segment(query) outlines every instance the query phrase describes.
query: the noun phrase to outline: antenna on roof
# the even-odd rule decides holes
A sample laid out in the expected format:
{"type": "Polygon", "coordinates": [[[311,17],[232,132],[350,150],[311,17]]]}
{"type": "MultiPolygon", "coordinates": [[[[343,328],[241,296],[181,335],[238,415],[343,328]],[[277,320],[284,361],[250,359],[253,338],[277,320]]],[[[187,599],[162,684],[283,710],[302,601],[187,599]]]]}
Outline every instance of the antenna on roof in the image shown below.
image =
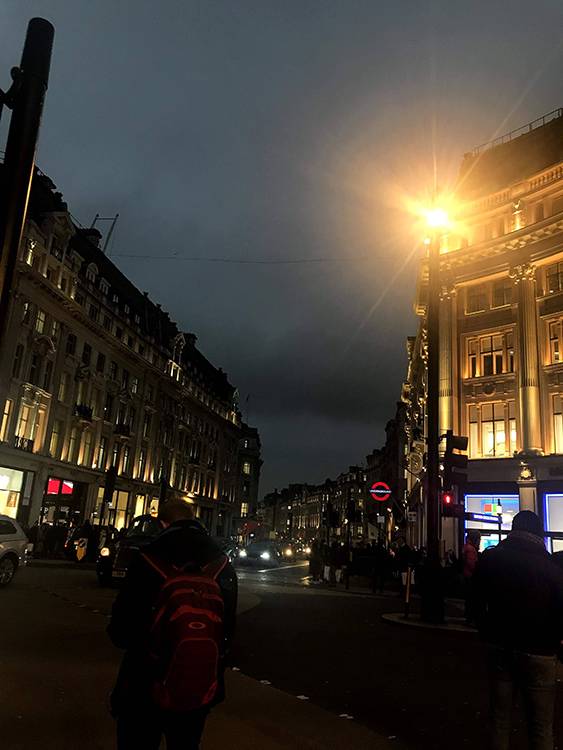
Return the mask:
{"type": "Polygon", "coordinates": [[[104,255],[108,247],[109,242],[115,227],[117,220],[119,217],[119,213],[116,213],[115,217],[102,217],[97,213],[94,218],[90,228],[94,227],[97,221],[111,221],[112,223],[104,243],[103,249],[104,255]]]}

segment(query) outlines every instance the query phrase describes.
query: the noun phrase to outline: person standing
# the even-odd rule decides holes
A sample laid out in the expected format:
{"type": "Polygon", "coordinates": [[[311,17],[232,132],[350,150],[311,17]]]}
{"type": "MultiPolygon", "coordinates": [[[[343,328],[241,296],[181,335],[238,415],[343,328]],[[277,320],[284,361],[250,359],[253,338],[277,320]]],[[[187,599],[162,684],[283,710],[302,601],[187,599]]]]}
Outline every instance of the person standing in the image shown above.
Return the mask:
{"type": "Polygon", "coordinates": [[[543,526],[538,516],[530,511],[522,511],[515,515],[509,536],[497,546],[486,551],[477,565],[473,581],[475,594],[477,621],[481,637],[487,645],[491,705],[490,750],[508,750],[510,742],[511,715],[515,690],[519,690],[522,695],[529,737],[529,747],[533,750],[554,750],[553,730],[557,656],[563,635],[563,574],[545,548],[543,526]]]}
{"type": "Polygon", "coordinates": [[[476,530],[470,530],[467,535],[466,542],[462,550],[462,572],[465,601],[465,620],[468,625],[475,625],[475,612],[474,579],[474,574],[479,560],[480,532],[476,530]]]}
{"type": "Polygon", "coordinates": [[[209,709],[224,699],[224,659],[234,633],[237,596],[237,581],[234,569],[200,523],[194,519],[190,506],[182,501],[170,501],[159,508],[159,519],[164,529],[131,564],[122,588],[113,605],[108,633],[114,645],[126,650],[111,699],[112,714],[117,720],[117,750],[157,750],[164,734],[167,750],[198,750],[209,709]]]}

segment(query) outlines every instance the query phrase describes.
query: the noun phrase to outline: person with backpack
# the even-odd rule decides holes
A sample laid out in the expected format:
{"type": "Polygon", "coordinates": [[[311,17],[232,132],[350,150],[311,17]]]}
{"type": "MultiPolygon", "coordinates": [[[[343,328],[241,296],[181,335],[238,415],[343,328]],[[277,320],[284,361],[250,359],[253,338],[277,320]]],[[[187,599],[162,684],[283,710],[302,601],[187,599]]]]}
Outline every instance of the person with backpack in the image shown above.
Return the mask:
{"type": "Polygon", "coordinates": [[[170,501],[159,508],[159,518],[164,530],[132,560],[123,585],[113,605],[108,633],[114,645],[126,650],[111,698],[112,715],[117,719],[117,750],[158,750],[163,735],[168,750],[198,750],[209,709],[224,699],[224,660],[234,633],[237,597],[237,581],[234,569],[200,523],[194,519],[191,507],[183,501],[170,501]]]}

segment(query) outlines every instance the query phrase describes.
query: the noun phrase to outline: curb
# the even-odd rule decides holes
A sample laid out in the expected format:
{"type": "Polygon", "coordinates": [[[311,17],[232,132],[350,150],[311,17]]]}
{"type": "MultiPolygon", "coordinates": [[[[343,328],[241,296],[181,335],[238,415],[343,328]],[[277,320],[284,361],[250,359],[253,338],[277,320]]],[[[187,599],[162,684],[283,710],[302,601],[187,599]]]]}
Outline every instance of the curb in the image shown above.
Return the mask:
{"type": "Polygon", "coordinates": [[[455,632],[459,632],[471,635],[477,635],[478,631],[473,627],[465,625],[463,618],[449,617],[445,618],[446,622],[442,624],[437,624],[427,623],[417,619],[406,619],[403,613],[390,613],[381,615],[381,619],[392,624],[421,629],[446,631],[455,632]]]}

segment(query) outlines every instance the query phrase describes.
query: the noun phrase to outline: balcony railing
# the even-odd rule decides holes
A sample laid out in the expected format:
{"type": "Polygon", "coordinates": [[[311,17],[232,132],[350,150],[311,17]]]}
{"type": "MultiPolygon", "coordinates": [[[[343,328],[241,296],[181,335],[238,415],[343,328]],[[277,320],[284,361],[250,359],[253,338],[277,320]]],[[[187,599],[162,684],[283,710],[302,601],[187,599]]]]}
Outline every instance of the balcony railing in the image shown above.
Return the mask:
{"type": "Polygon", "coordinates": [[[33,452],[34,444],[34,440],[30,438],[21,437],[16,435],[14,439],[14,446],[15,448],[29,452],[33,452]]]}
{"type": "Polygon", "coordinates": [[[74,408],[74,414],[82,420],[84,421],[91,422],[93,417],[93,412],[92,408],[86,405],[82,404],[76,404],[74,408]]]}

